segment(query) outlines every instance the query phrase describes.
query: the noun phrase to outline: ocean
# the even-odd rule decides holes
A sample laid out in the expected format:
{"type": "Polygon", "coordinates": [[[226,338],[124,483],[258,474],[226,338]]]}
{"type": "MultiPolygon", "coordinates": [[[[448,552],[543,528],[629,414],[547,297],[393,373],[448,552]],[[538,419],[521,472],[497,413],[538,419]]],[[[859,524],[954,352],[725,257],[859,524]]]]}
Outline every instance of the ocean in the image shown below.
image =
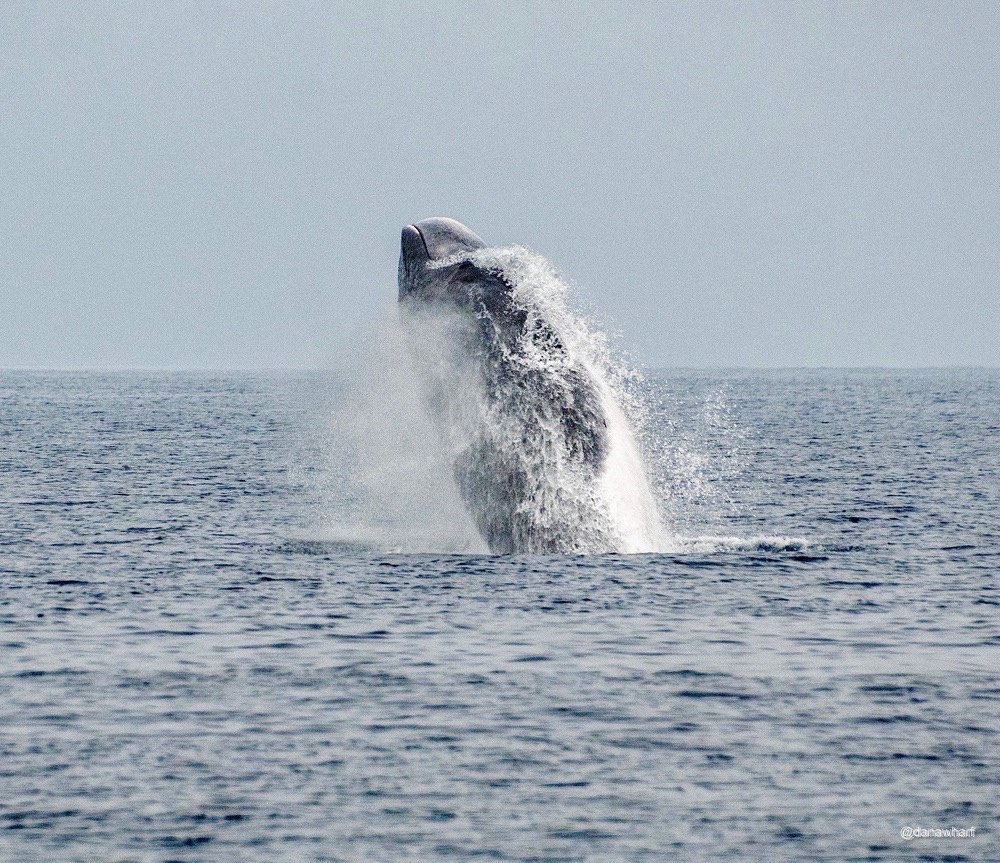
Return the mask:
{"type": "Polygon", "coordinates": [[[1000,861],[1000,370],[651,371],[639,384],[646,458],[670,546],[651,554],[490,556],[478,539],[404,392],[376,398],[362,376],[334,373],[0,372],[0,860],[9,861],[673,861],[1000,861]]]}

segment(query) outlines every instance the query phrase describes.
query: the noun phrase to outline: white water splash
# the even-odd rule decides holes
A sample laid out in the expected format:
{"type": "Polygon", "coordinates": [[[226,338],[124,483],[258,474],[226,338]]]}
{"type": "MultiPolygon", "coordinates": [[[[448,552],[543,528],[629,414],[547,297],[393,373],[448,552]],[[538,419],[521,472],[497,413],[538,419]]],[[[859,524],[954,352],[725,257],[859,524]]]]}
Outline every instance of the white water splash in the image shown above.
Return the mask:
{"type": "Polygon", "coordinates": [[[808,539],[778,535],[762,535],[749,537],[705,535],[677,537],[677,552],[709,553],[713,554],[722,552],[749,553],[757,552],[766,553],[808,552],[813,545],[808,539]]]}

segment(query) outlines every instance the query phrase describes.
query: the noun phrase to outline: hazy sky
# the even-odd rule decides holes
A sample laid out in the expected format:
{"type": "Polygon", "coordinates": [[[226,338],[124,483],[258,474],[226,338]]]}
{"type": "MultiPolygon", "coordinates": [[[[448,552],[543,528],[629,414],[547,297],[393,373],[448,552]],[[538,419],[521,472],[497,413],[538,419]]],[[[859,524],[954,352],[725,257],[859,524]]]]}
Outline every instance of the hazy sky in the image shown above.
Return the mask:
{"type": "Polygon", "coordinates": [[[400,226],[431,215],[453,215],[496,244],[524,243],[553,260],[587,305],[620,330],[622,344],[648,365],[997,365],[1000,360],[1000,4],[992,2],[520,2],[91,2],[3,0],[0,34],[0,366],[229,367],[335,365],[366,339],[394,301],[400,226]]]}

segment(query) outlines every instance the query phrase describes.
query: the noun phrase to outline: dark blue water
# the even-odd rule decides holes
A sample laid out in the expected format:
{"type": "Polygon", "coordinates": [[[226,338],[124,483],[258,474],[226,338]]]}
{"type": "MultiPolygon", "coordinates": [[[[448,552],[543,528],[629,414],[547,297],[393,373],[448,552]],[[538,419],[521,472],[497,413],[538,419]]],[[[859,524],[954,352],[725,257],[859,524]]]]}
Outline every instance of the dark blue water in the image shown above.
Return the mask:
{"type": "MultiPolygon", "coordinates": [[[[437,534],[399,545],[391,494],[375,506],[343,418],[352,397],[334,375],[1,373],[0,384],[0,859],[14,861],[338,861],[999,860],[1000,669],[1000,371],[673,372],[652,377],[648,394],[664,514],[679,539],[676,553],[646,556],[502,558],[433,552],[437,534]],[[975,836],[901,838],[906,828],[975,830],[975,836]]],[[[428,492],[422,514],[433,524],[439,501],[428,492]]]]}

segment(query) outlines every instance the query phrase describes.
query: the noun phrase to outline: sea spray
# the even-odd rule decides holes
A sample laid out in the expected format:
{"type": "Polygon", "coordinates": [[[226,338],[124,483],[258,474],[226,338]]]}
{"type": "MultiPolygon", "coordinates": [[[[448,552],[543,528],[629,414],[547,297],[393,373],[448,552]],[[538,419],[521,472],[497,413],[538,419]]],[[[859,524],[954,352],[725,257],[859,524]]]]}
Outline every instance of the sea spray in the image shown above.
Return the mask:
{"type": "Polygon", "coordinates": [[[469,517],[453,481],[451,459],[430,417],[422,380],[416,377],[409,347],[394,304],[365,341],[365,349],[357,352],[345,374],[345,396],[326,434],[329,445],[325,475],[329,478],[324,493],[330,500],[323,532],[325,540],[380,551],[411,553],[480,553],[487,550],[469,517]]]}

